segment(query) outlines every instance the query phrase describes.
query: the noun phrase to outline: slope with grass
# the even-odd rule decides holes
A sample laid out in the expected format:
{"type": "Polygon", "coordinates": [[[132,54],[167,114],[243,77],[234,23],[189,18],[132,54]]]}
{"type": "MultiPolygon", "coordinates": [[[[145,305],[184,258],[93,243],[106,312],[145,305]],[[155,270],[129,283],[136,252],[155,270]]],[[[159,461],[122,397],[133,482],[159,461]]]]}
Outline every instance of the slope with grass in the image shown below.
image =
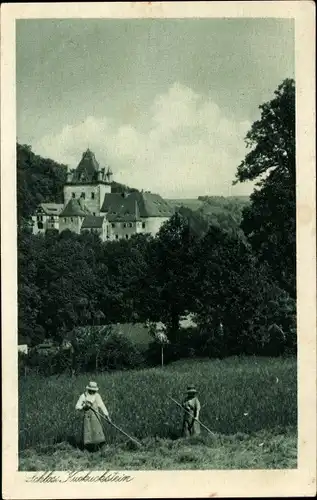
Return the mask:
{"type": "Polygon", "coordinates": [[[168,367],[108,374],[97,374],[95,378],[114,422],[141,441],[143,446],[139,449],[133,450],[125,438],[110,426],[106,427],[107,445],[103,450],[92,455],[69,444],[79,444],[81,425],[81,420],[74,410],[75,402],[87,383],[87,377],[79,376],[75,379],[66,376],[46,378],[29,376],[20,380],[19,397],[19,431],[20,469],[33,470],[74,468],[78,469],[131,468],[145,469],[162,468],[221,468],[296,467],[296,434],[297,414],[296,359],[244,358],[229,358],[225,360],[191,361],[176,362],[168,367]],[[182,416],[180,410],[167,396],[171,395],[180,401],[186,387],[189,383],[197,385],[202,406],[201,419],[216,434],[212,436],[203,431],[200,437],[189,440],[179,439],[182,416]]]}

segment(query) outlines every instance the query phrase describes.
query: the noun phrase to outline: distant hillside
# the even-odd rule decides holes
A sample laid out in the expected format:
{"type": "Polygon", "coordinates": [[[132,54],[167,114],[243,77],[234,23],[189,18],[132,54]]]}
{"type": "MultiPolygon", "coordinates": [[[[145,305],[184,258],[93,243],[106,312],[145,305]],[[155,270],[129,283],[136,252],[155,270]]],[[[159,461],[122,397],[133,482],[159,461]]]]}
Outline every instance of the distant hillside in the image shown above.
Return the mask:
{"type": "Polygon", "coordinates": [[[174,208],[182,206],[194,211],[198,209],[202,206],[204,202],[196,198],[197,199],[193,199],[187,198],[189,199],[167,199],[166,201],[174,208]]]}
{"type": "Polygon", "coordinates": [[[243,208],[250,203],[249,197],[245,196],[220,197],[216,196],[201,196],[196,199],[168,199],[167,201],[173,206],[175,210],[179,210],[183,215],[187,216],[190,221],[192,226],[199,232],[205,232],[206,229],[210,224],[215,225],[227,230],[236,229],[239,227],[241,221],[243,208]]]}

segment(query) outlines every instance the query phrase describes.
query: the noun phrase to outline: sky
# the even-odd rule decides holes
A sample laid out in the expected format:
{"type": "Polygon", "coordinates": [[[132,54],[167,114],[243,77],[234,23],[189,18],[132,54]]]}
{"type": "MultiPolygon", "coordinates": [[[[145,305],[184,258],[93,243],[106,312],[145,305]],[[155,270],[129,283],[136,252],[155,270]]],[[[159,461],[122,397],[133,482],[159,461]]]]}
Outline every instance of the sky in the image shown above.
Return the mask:
{"type": "Polygon", "coordinates": [[[291,19],[236,19],[107,19],[17,20],[16,32],[17,139],[19,143],[31,145],[35,153],[75,168],[88,146],[94,153],[101,166],[111,166],[115,180],[136,188],[158,193],[167,198],[190,198],[202,195],[249,195],[254,186],[251,182],[232,186],[237,167],[246,154],[244,138],[254,121],[260,117],[259,105],[272,99],[276,88],[286,78],[294,78],[294,25],[291,19]]]}

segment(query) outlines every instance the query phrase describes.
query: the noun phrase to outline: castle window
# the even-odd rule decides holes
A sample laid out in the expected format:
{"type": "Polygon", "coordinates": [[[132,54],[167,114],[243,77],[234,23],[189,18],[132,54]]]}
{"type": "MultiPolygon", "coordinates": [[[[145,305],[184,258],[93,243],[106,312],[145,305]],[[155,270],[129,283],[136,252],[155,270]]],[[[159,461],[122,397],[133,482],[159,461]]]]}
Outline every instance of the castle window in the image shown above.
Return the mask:
{"type": "Polygon", "coordinates": [[[118,234],[117,235],[116,233],[115,238],[118,239],[118,234]]]}
{"type": "Polygon", "coordinates": [[[130,238],[129,237],[129,236],[130,235],[126,234],[126,239],[130,238]]]}
{"type": "Polygon", "coordinates": [[[94,211],[93,214],[94,217],[96,215],[94,211]]]}
{"type": "Polygon", "coordinates": [[[125,228],[126,227],[126,223],[123,223],[123,227],[125,228]]]}
{"type": "Polygon", "coordinates": [[[65,224],[67,221],[67,219],[65,217],[64,220],[65,224]]]}
{"type": "Polygon", "coordinates": [[[128,225],[128,227],[133,227],[133,224],[130,222],[128,225]]]}
{"type": "Polygon", "coordinates": [[[43,223],[42,222],[38,222],[37,226],[38,224],[38,229],[43,229],[43,223]]]}
{"type": "Polygon", "coordinates": [[[72,198],[75,198],[75,194],[76,193],[72,192],[72,198]]]}
{"type": "Polygon", "coordinates": [[[82,192],[81,194],[81,198],[85,199],[85,192],[82,192]]]}
{"type": "Polygon", "coordinates": [[[111,225],[113,229],[115,227],[115,223],[113,223],[111,225]]]}
{"type": "Polygon", "coordinates": [[[93,191],[91,194],[91,199],[95,199],[95,194],[93,191]]]}
{"type": "Polygon", "coordinates": [[[142,228],[145,228],[145,222],[142,223],[142,228]]]}
{"type": "Polygon", "coordinates": [[[73,218],[71,217],[70,221],[71,219],[71,222],[73,222],[73,218]]]}

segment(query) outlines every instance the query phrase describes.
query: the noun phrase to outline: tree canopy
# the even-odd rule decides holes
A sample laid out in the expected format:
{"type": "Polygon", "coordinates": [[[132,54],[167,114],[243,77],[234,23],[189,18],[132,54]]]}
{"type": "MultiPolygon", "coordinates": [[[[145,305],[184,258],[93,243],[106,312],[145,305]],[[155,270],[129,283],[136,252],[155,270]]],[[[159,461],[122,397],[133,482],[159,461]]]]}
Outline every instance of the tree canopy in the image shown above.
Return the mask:
{"type": "Polygon", "coordinates": [[[295,148],[295,82],[290,79],[286,79],[275,92],[275,97],[270,101],[260,106],[261,114],[260,119],[254,122],[246,137],[246,144],[250,150],[238,168],[235,182],[244,182],[248,180],[257,180],[257,186],[251,196],[251,204],[244,208],[241,227],[248,238],[256,254],[260,260],[269,264],[269,268],[281,287],[288,291],[292,296],[296,296],[296,174],[295,163],[296,159],[295,148]]]}
{"type": "MultiPolygon", "coordinates": [[[[261,116],[252,126],[245,138],[249,151],[237,169],[236,182],[257,181],[250,202],[203,196],[194,210],[178,205],[173,217],[164,224],[156,236],[138,234],[127,240],[102,242],[96,234],[48,231],[43,235],[32,235],[20,225],[18,236],[18,264],[19,336],[35,344],[48,337],[60,342],[66,338],[72,338],[78,328],[89,330],[100,354],[91,353],[94,366],[99,366],[104,342],[99,327],[115,323],[163,322],[169,342],[166,348],[167,357],[177,356],[194,354],[220,357],[235,354],[281,354],[285,348],[296,350],[296,285],[295,108],[295,84],[293,80],[286,80],[278,87],[272,100],[260,106],[261,116]],[[180,318],[187,313],[194,314],[198,328],[186,333],[180,327],[180,318]]],[[[39,202],[50,201],[61,202],[67,167],[34,155],[29,147],[18,145],[18,211],[20,220],[28,218],[39,202]]],[[[105,352],[111,347],[124,344],[122,338],[109,337],[105,352]]],[[[114,183],[113,189],[132,189],[114,183]]],[[[124,349],[132,352],[128,343],[124,349]]]]}

